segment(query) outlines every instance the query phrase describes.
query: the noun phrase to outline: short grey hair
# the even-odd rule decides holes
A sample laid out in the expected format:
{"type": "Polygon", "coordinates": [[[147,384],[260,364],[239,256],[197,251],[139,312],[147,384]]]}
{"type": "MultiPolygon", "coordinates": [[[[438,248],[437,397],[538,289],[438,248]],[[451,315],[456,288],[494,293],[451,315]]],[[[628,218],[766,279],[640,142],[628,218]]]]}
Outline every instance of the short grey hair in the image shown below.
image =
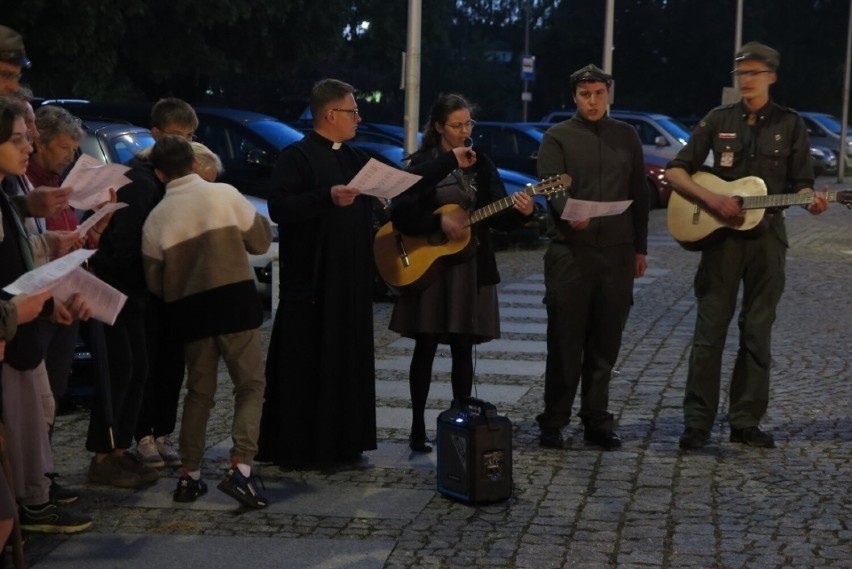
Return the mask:
{"type": "Polygon", "coordinates": [[[36,112],[36,126],[40,134],[40,140],[42,144],[47,144],[62,134],[67,134],[73,141],[78,142],[85,136],[85,132],[82,127],[80,119],[73,115],[65,109],[61,107],[50,105],[46,105],[39,108],[36,112]]]}

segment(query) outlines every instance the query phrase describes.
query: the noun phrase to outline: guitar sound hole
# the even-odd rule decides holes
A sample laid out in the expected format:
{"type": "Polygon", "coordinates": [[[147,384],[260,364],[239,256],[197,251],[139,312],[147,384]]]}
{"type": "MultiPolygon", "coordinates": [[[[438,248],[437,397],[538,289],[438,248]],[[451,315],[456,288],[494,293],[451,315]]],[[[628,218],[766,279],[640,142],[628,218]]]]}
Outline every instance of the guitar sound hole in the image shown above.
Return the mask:
{"type": "Polygon", "coordinates": [[[433,246],[438,245],[444,244],[448,242],[446,235],[442,232],[437,232],[427,236],[427,240],[428,244],[433,246]]]}

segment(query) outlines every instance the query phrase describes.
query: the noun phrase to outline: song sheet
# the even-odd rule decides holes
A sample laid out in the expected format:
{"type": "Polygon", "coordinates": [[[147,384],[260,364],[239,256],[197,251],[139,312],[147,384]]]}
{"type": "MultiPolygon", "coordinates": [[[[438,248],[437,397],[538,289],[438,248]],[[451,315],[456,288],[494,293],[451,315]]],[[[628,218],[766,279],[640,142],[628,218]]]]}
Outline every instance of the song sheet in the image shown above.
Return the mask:
{"type": "Polygon", "coordinates": [[[363,194],[386,199],[390,199],[400,194],[422,178],[422,177],[388,165],[371,158],[349,183],[348,185],[359,189],[363,194]]]}
{"type": "Polygon", "coordinates": [[[90,210],[109,199],[109,187],[117,190],[132,181],[124,175],[130,168],[120,164],[104,164],[97,159],[87,154],[82,154],[64,180],[62,186],[73,186],[73,191],[69,198],[69,202],[72,207],[83,210],[90,210]]]}
{"type": "Polygon", "coordinates": [[[115,203],[107,203],[79,225],[76,230],[79,235],[86,235],[90,229],[96,225],[103,217],[117,210],[128,206],[128,204],[121,202],[115,203]]]}
{"type": "Polygon", "coordinates": [[[569,198],[566,203],[560,218],[570,221],[577,221],[597,217],[601,217],[621,214],[630,206],[632,200],[617,201],[611,202],[603,202],[580,200],[569,198]]]}
{"type": "Polygon", "coordinates": [[[74,293],[79,293],[91,309],[93,317],[105,323],[112,325],[126,301],[125,295],[80,267],[82,263],[96,252],[96,250],[81,249],[29,271],[7,286],[3,290],[12,295],[23,294],[33,294],[50,290],[57,300],[64,302],[74,293]]]}

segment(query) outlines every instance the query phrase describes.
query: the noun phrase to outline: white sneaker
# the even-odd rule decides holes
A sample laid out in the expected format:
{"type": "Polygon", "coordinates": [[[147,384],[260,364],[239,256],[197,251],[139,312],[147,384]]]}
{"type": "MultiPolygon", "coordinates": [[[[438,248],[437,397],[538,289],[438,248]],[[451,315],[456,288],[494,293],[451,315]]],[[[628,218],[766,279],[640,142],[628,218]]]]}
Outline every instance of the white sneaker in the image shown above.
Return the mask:
{"type": "Polygon", "coordinates": [[[175,467],[182,466],[182,461],[179,453],[167,435],[156,437],[155,441],[157,450],[162,458],[166,466],[175,467]]]}
{"type": "Polygon", "coordinates": [[[166,464],[159,452],[158,447],[152,435],[148,435],[137,441],[135,453],[142,463],[147,466],[154,468],[162,468],[166,464]]]}

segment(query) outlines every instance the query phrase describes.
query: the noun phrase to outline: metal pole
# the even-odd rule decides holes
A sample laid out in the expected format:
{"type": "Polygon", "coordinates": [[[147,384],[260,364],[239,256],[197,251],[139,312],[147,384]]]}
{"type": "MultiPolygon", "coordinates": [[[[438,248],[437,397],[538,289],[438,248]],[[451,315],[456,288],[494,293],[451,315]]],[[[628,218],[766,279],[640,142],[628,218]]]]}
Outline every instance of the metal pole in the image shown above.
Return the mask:
{"type": "Polygon", "coordinates": [[[743,4],[744,0],[737,0],[736,26],[735,35],[735,41],[734,52],[736,53],[741,48],[742,44],[743,22],[743,4]]]}
{"type": "Polygon", "coordinates": [[[847,161],[847,151],[848,147],[847,136],[848,113],[850,89],[850,61],[852,58],[852,0],[850,0],[849,17],[847,28],[847,41],[843,95],[843,101],[838,162],[838,177],[837,182],[843,182],[844,180],[847,161]]]}
{"type": "MultiPolygon", "coordinates": [[[[529,42],[530,8],[530,0],[525,0],[525,21],[524,54],[529,56],[530,52],[529,42]]],[[[525,98],[523,101],[522,114],[523,122],[528,122],[528,102],[525,98]]],[[[525,78],[523,81],[523,93],[527,93],[529,82],[525,78]]]]}
{"type": "Polygon", "coordinates": [[[419,125],[420,84],[422,8],[421,0],[409,0],[408,7],[408,19],[407,42],[405,73],[405,106],[404,117],[405,151],[409,154],[416,150],[419,125]]]}
{"type": "Polygon", "coordinates": [[[612,58],[614,31],[614,0],[607,0],[606,10],[605,33],[603,60],[603,69],[605,73],[612,74],[612,58]]]}

